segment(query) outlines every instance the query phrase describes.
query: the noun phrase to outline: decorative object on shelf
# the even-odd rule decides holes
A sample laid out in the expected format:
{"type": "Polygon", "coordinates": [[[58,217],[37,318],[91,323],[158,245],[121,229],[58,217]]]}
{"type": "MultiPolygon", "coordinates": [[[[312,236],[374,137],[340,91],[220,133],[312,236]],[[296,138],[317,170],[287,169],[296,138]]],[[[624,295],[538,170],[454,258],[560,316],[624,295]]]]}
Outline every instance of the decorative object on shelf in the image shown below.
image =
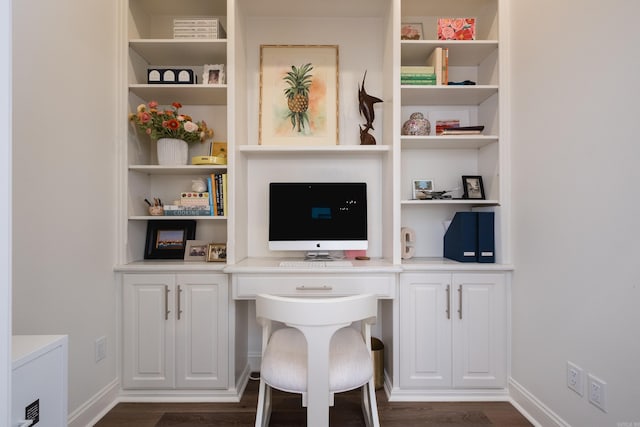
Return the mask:
{"type": "Polygon", "coordinates": [[[475,40],[476,26],[476,19],[467,17],[468,18],[439,18],[437,21],[437,30],[438,40],[475,40]]]}
{"type": "Polygon", "coordinates": [[[450,111],[430,111],[429,116],[432,127],[432,134],[440,135],[445,128],[452,127],[469,126],[469,112],[465,110],[452,110],[450,111]]]}
{"type": "Polygon", "coordinates": [[[222,39],[226,38],[226,32],[219,19],[207,16],[206,17],[186,18],[177,18],[173,19],[173,39],[222,39]]]}
{"type": "Polygon", "coordinates": [[[225,68],[224,64],[205,64],[203,68],[203,72],[202,83],[206,85],[211,85],[226,84],[226,79],[225,68]]]}
{"type": "Polygon", "coordinates": [[[151,220],[147,222],[147,230],[145,246],[144,259],[183,259],[187,240],[192,240],[195,238],[196,220],[151,220]]]}
{"type": "Polygon", "coordinates": [[[188,156],[188,144],[183,140],[175,138],[159,138],[157,141],[157,156],[159,165],[171,166],[180,165],[186,165],[188,156]]]}
{"type": "Polygon", "coordinates": [[[195,76],[192,69],[171,69],[149,68],[147,71],[147,84],[195,84],[196,82],[195,76]]]}
{"type": "Polygon", "coordinates": [[[184,261],[206,261],[208,250],[208,242],[200,240],[188,240],[186,243],[186,247],[184,257],[184,261]]]}
{"type": "Polygon", "coordinates": [[[163,205],[160,199],[158,198],[154,198],[154,203],[152,204],[149,200],[145,198],[144,201],[147,203],[149,215],[154,216],[160,216],[164,215],[164,210],[163,205]]]}
{"type": "Polygon", "coordinates": [[[338,144],[338,45],[260,45],[260,76],[259,143],[263,145],[288,145],[307,146],[334,145],[338,144]]]}
{"type": "Polygon", "coordinates": [[[195,192],[201,193],[206,191],[207,189],[207,185],[204,179],[200,178],[197,179],[193,180],[192,179],[192,183],[191,190],[195,192]]]}
{"type": "Polygon", "coordinates": [[[401,23],[401,40],[423,40],[423,28],[422,23],[401,23]]]}
{"type": "Polygon", "coordinates": [[[476,135],[481,134],[484,129],[484,126],[480,125],[479,126],[451,127],[446,127],[441,131],[440,135],[476,135]]]}
{"type": "Polygon", "coordinates": [[[154,216],[163,216],[164,214],[164,207],[162,206],[151,206],[148,208],[149,214],[149,215],[154,216]]]}
{"type": "Polygon", "coordinates": [[[433,180],[419,179],[421,180],[413,180],[412,198],[415,200],[422,200],[431,199],[430,194],[434,189],[434,184],[433,180]]]}
{"type": "Polygon", "coordinates": [[[463,190],[464,188],[463,199],[479,199],[484,200],[485,196],[482,177],[480,176],[472,176],[466,175],[462,176],[463,190]]]}
{"type": "Polygon", "coordinates": [[[129,115],[129,119],[138,129],[157,141],[158,161],[160,165],[187,165],[188,148],[185,143],[202,142],[213,137],[214,133],[213,129],[208,128],[205,121],[194,121],[190,116],[180,113],[179,109],[183,106],[178,102],[173,102],[169,108],[161,109],[156,101],[152,101],[147,104],[140,104],[137,108],[137,113],[129,115]],[[185,144],[174,141],[160,141],[164,139],[182,140],[185,144]]]}
{"type": "Polygon", "coordinates": [[[376,103],[382,102],[382,99],[369,95],[365,89],[366,70],[363,77],[362,85],[359,88],[358,96],[359,100],[359,110],[361,115],[365,118],[366,122],[365,127],[360,126],[360,135],[361,145],[376,145],[376,140],[369,132],[369,130],[373,130],[373,122],[375,118],[374,105],[376,103]]]}
{"type": "Polygon", "coordinates": [[[225,262],[227,257],[226,250],[226,244],[218,243],[211,243],[208,245],[207,260],[209,262],[225,262]]]}
{"type": "Polygon", "coordinates": [[[413,257],[415,253],[415,246],[414,248],[415,240],[415,231],[408,227],[401,227],[401,259],[409,259],[413,257]]]}
{"type": "Polygon", "coordinates": [[[419,112],[416,112],[411,114],[409,119],[403,124],[402,129],[402,135],[418,135],[422,136],[429,135],[431,131],[431,125],[428,119],[424,118],[423,114],[419,112]]]}

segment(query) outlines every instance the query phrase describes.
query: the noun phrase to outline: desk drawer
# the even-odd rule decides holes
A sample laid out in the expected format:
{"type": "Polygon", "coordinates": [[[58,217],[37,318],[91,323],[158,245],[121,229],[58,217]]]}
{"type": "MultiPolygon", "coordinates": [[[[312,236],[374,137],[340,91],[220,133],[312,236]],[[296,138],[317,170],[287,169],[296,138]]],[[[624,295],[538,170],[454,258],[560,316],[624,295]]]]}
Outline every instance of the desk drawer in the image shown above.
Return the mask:
{"type": "Polygon", "coordinates": [[[271,274],[233,274],[232,279],[233,299],[254,299],[259,294],[270,294],[284,296],[341,296],[370,293],[382,298],[395,298],[396,281],[395,274],[367,274],[349,275],[297,274],[293,275],[271,274]]]}

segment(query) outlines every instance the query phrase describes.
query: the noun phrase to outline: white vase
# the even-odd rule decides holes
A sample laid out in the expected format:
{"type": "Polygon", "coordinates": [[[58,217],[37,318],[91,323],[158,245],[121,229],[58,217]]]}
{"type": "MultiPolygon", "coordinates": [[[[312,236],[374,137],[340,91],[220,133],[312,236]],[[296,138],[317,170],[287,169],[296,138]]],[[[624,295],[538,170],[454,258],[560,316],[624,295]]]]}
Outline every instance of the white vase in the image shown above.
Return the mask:
{"type": "Polygon", "coordinates": [[[167,166],[178,165],[186,165],[188,158],[188,144],[183,140],[172,138],[159,138],[157,141],[157,150],[158,164],[167,166]]]}

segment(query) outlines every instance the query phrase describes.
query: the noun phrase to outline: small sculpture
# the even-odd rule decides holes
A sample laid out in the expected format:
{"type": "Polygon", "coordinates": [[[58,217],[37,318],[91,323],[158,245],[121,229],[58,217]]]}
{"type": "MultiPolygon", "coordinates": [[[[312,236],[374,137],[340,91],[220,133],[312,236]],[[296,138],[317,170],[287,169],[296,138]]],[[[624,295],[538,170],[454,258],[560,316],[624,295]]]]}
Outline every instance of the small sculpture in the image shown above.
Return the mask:
{"type": "Polygon", "coordinates": [[[376,140],[368,131],[374,129],[372,124],[375,118],[374,108],[374,104],[382,101],[381,99],[367,94],[364,87],[366,76],[366,71],[365,71],[362,84],[359,88],[359,111],[361,115],[363,115],[366,121],[364,128],[360,125],[360,133],[361,145],[376,145],[376,140]]]}
{"type": "Polygon", "coordinates": [[[198,192],[202,192],[206,191],[207,187],[207,186],[202,178],[197,178],[199,179],[192,180],[192,185],[191,187],[192,191],[198,192]]]}

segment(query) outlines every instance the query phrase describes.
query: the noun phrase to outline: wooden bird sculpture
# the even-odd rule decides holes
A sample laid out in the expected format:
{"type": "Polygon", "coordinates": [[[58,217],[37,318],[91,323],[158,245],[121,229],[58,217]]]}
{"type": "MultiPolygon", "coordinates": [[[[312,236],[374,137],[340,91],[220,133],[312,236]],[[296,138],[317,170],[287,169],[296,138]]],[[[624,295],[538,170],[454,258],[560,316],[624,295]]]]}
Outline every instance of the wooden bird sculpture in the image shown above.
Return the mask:
{"type": "Polygon", "coordinates": [[[359,88],[358,96],[359,98],[359,112],[366,119],[366,123],[364,128],[360,127],[361,145],[376,145],[375,138],[369,134],[369,130],[374,129],[372,124],[375,118],[374,108],[374,104],[382,101],[382,99],[370,95],[366,92],[365,88],[366,70],[363,77],[362,85],[359,88]]]}

